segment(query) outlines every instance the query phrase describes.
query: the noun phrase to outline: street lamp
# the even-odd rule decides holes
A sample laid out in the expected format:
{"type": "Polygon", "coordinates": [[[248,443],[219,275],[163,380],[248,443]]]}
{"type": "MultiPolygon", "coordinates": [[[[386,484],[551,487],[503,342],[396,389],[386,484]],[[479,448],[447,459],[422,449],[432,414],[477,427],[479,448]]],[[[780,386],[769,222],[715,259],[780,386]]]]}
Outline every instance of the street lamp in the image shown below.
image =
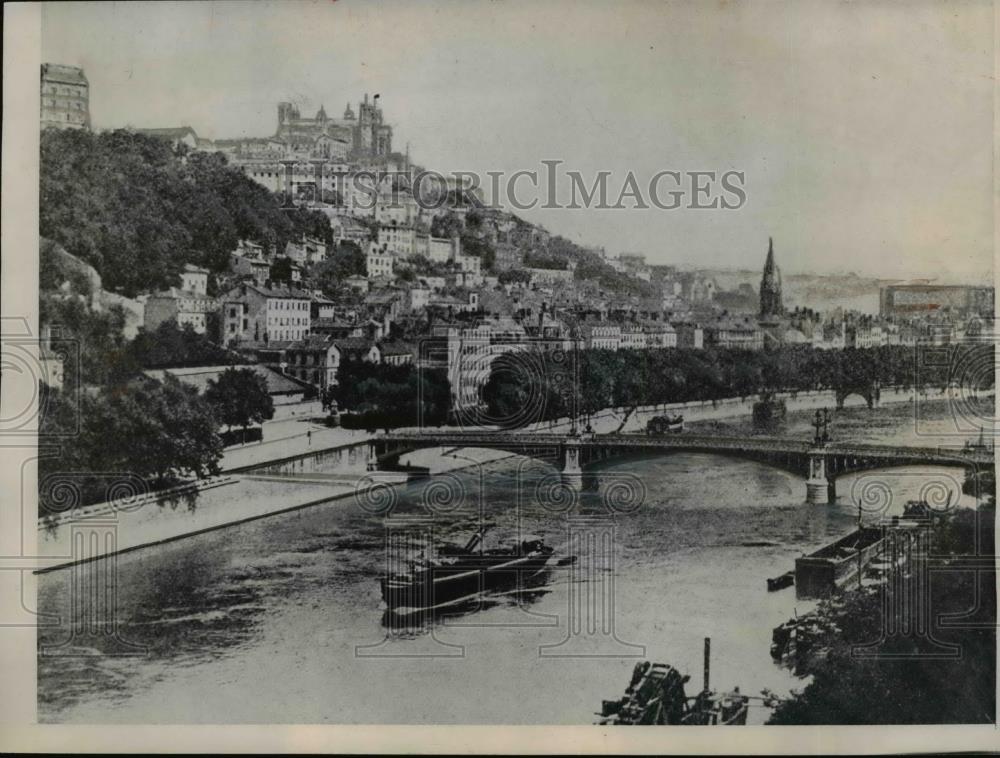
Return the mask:
{"type": "MultiPolygon", "coordinates": [[[[570,435],[574,437],[579,436],[578,425],[579,403],[579,395],[578,378],[575,374],[572,378],[573,386],[573,402],[571,410],[571,426],[570,435]]],[[[573,359],[576,364],[579,360],[579,332],[578,325],[574,322],[571,332],[573,343],[574,354],[573,359]]]]}

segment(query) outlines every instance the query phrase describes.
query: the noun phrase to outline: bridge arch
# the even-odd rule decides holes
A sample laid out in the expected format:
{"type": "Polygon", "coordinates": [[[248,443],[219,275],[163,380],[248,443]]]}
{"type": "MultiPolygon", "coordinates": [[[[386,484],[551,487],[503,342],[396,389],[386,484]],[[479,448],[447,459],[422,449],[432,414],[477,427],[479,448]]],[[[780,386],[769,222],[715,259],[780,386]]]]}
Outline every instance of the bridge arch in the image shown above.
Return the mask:
{"type": "Polygon", "coordinates": [[[869,383],[855,384],[839,387],[835,390],[835,399],[836,409],[844,409],[845,400],[852,395],[857,395],[864,399],[869,409],[873,409],[879,407],[880,399],[880,384],[876,381],[869,383]]]}
{"type": "Polygon", "coordinates": [[[529,458],[552,465],[558,469],[562,467],[564,453],[558,445],[545,446],[506,444],[458,444],[435,440],[395,442],[383,443],[376,439],[369,443],[368,469],[413,470],[414,467],[402,465],[400,459],[409,454],[423,450],[435,449],[450,450],[490,450],[509,453],[529,458]]]}

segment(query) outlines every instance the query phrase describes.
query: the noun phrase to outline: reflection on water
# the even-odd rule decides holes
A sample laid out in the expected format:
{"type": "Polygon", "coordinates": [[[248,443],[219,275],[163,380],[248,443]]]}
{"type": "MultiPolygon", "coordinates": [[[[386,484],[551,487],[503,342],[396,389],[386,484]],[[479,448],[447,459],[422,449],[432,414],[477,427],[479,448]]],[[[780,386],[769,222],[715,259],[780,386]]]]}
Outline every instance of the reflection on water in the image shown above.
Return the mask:
{"type": "MultiPolygon", "coordinates": [[[[767,593],[764,580],[791,568],[795,557],[850,531],[856,519],[850,480],[838,485],[841,501],[832,505],[805,506],[802,479],[759,463],[700,454],[622,460],[599,468],[591,486],[574,497],[551,487],[552,468],[519,458],[452,475],[453,496],[428,519],[435,540],[463,543],[484,521],[492,526],[486,540],[499,545],[528,534],[542,538],[562,555],[572,552],[569,513],[608,514],[606,503],[615,504],[613,570],[582,550],[578,564],[552,567],[536,586],[480,597],[476,603],[410,628],[386,620],[378,582],[385,569],[385,521],[346,499],[119,556],[116,613],[119,637],[145,651],[140,656],[82,655],[80,640],[59,627],[40,629],[40,644],[56,653],[39,658],[39,718],[43,721],[198,723],[590,723],[601,699],[616,694],[637,659],[603,655],[609,649],[667,663],[698,676],[703,637],[713,637],[712,685],[754,693],[765,687],[781,692],[804,684],[772,663],[769,651],[771,628],[807,606],[794,600],[794,590],[767,593]],[[595,598],[599,588],[613,608],[612,635],[573,647],[566,625],[580,599],[595,598]],[[628,491],[641,482],[642,503],[629,503],[628,491]]],[[[895,409],[871,414],[860,408],[837,413],[835,430],[859,440],[912,442],[912,417],[895,409]]],[[[40,576],[39,610],[71,620],[70,569],[40,576]]],[[[402,489],[391,518],[428,516],[427,503],[442,503],[430,480],[402,489]]],[[[894,511],[935,472],[893,479],[894,511]]],[[[810,414],[788,414],[791,432],[807,434],[810,414]]],[[[85,639],[90,649],[106,644],[98,637],[85,639]]],[[[749,718],[759,723],[767,716],[758,709],[749,718]]]]}

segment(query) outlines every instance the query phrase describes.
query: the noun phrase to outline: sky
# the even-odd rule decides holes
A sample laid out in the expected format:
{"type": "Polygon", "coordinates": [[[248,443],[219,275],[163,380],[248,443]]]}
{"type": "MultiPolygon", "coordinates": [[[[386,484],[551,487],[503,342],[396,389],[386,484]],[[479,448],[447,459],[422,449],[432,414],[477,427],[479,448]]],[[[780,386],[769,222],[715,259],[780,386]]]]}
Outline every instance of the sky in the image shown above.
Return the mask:
{"type": "Polygon", "coordinates": [[[613,200],[631,171],[643,187],[657,171],[743,171],[746,202],[739,210],[540,209],[519,214],[581,244],[646,254],[649,262],[685,267],[760,268],[772,236],[778,262],[786,273],[837,273],[986,283],[993,272],[993,10],[988,2],[703,1],[699,2],[482,1],[383,2],[287,0],[272,2],[45,3],[42,18],[42,61],[84,66],[91,88],[91,114],[95,128],[190,126],[202,137],[268,136],[276,130],[276,103],[290,99],[309,116],[322,104],[335,117],[366,93],[378,94],[398,151],[409,145],[414,162],[441,172],[544,170],[542,160],[559,160],[589,181],[607,170],[613,200]]]}

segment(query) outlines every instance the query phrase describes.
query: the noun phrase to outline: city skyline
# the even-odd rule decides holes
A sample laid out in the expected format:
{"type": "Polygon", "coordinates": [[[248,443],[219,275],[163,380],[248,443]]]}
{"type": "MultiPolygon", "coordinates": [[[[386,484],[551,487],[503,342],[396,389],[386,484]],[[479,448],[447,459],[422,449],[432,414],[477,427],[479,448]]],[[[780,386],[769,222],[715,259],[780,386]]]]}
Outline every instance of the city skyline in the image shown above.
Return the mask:
{"type": "Polygon", "coordinates": [[[12,661],[10,745],[95,748],[121,724],[163,730],[163,742],[200,723],[227,747],[295,746],[299,727],[336,748],[424,750],[429,726],[458,726],[485,750],[478,727],[543,727],[562,749],[696,744],[654,726],[754,726],[748,733],[689,731],[709,751],[763,737],[772,751],[844,742],[842,726],[870,725],[867,738],[973,749],[997,718],[995,516],[996,297],[993,260],[995,0],[722,0],[544,0],[274,0],[114,1],[7,5],[7,39],[32,49],[5,59],[6,234],[4,372],[10,537],[6,656],[12,661]],[[945,724],[927,738],[885,729],[945,724]],[[375,728],[374,741],[351,742],[357,724],[375,728]]]}
{"type": "Polygon", "coordinates": [[[806,271],[975,283],[992,274],[992,125],[988,6],[912,6],[904,12],[806,4],[635,7],[621,20],[602,7],[585,3],[579,10],[584,39],[572,44],[552,35],[560,20],[554,11],[522,5],[438,5],[432,12],[398,5],[388,13],[357,5],[192,3],[179,7],[166,3],[153,6],[89,5],[87,9],[48,4],[43,10],[43,60],[84,66],[90,81],[94,128],[191,126],[202,136],[214,138],[273,135],[276,102],[287,100],[335,114],[367,92],[379,93],[399,151],[409,142],[416,162],[442,172],[541,169],[540,160],[557,159],[589,178],[608,169],[614,193],[630,170],[642,181],[658,170],[745,171],[747,203],[740,211],[660,210],[529,210],[519,215],[583,244],[645,253],[651,263],[741,269],[756,268],[769,235],[790,274],[806,271]],[[253,62],[229,53],[248,42],[261,53],[253,62]],[[113,62],[103,55],[109,43],[119,51],[113,62]]]}

